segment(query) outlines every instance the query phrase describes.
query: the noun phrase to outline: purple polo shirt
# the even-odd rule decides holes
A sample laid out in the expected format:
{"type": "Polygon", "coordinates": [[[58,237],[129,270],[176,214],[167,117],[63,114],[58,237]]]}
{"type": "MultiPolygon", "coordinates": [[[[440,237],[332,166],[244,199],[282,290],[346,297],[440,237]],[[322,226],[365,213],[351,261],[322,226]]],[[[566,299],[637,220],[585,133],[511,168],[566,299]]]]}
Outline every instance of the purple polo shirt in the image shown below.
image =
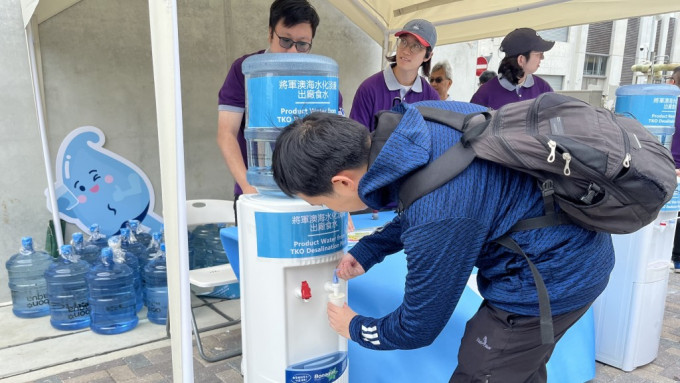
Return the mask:
{"type": "Polygon", "coordinates": [[[506,79],[499,76],[493,78],[478,88],[477,92],[473,95],[470,101],[472,103],[488,107],[496,110],[507,104],[537,98],[541,93],[553,92],[553,90],[546,81],[537,76],[529,75],[522,85],[513,85],[506,79]]]}
{"type": "MultiPolygon", "coordinates": [[[[246,141],[244,136],[245,124],[246,95],[245,88],[245,77],[242,70],[242,64],[245,59],[256,54],[262,54],[266,52],[264,49],[256,52],[242,56],[233,62],[224,82],[219,92],[219,103],[218,110],[244,113],[241,123],[237,138],[244,163],[248,168],[247,157],[247,150],[246,141]]],[[[235,182],[234,191],[234,196],[243,194],[241,187],[235,182]]],[[[339,91],[338,97],[339,109],[343,107],[342,96],[339,91]]]]}
{"type": "Polygon", "coordinates": [[[678,108],[676,111],[675,126],[675,130],[672,141],[671,150],[675,163],[676,169],[680,169],[680,97],[678,100],[678,108]]]}
{"type": "Polygon", "coordinates": [[[418,77],[412,86],[402,98],[401,93],[401,86],[397,80],[390,65],[385,70],[377,73],[364,80],[357,90],[353,102],[352,108],[350,114],[350,118],[364,125],[372,132],[375,128],[375,121],[374,117],[377,112],[390,109],[399,102],[413,103],[426,100],[440,100],[438,93],[431,86],[425,78],[421,76],[418,77]]]}

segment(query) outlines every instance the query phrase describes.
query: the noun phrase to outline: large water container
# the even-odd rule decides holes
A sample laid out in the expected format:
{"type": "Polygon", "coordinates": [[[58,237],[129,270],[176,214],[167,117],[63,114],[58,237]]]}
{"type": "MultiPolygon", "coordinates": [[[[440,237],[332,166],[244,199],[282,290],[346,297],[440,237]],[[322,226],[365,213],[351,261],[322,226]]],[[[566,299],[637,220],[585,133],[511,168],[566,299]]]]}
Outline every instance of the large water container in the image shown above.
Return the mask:
{"type": "Polygon", "coordinates": [[[8,272],[9,286],[13,304],[12,311],[17,317],[26,318],[34,318],[49,315],[49,303],[47,295],[47,288],[44,276],[44,272],[53,263],[53,259],[47,252],[34,250],[32,237],[23,237],[21,241],[21,246],[19,253],[12,255],[6,263],[6,267],[8,272]]]}
{"type": "Polygon", "coordinates": [[[155,257],[146,265],[143,272],[145,289],[144,291],[145,303],[147,307],[147,318],[153,323],[165,325],[167,321],[168,305],[168,297],[167,274],[165,249],[165,245],[161,243],[159,252],[155,253],[155,257]]]}
{"type": "Polygon", "coordinates": [[[246,82],[246,128],[244,133],[247,141],[247,157],[248,161],[247,181],[263,194],[282,194],[272,178],[271,167],[271,157],[276,139],[281,129],[299,118],[316,111],[339,113],[338,66],[336,62],[328,57],[310,54],[282,53],[268,53],[249,56],[243,63],[242,67],[246,82]]]}
{"type": "MultiPolygon", "coordinates": [[[[100,252],[104,247],[108,247],[108,238],[104,234],[100,232],[99,224],[92,224],[90,227],[90,236],[87,240],[86,243],[94,245],[100,248],[100,252]]],[[[99,260],[96,261],[99,262],[99,260]]]]}
{"type": "Polygon", "coordinates": [[[144,301],[143,298],[143,293],[141,271],[139,258],[133,253],[122,248],[122,239],[124,231],[129,229],[121,229],[121,236],[113,236],[108,239],[109,247],[112,249],[114,262],[127,264],[131,269],[133,273],[133,280],[132,282],[136,297],[136,306],[138,312],[143,308],[144,301]]]}
{"type": "Polygon", "coordinates": [[[136,241],[142,244],[145,248],[149,246],[152,238],[151,234],[144,231],[141,226],[139,220],[128,220],[128,224],[130,231],[130,238],[135,237],[136,241]]]}
{"type": "Polygon", "coordinates": [[[638,84],[619,87],[616,92],[616,103],[615,110],[617,114],[621,114],[635,119],[656,135],[663,145],[670,149],[674,127],[678,98],[680,95],[680,90],[677,86],[665,84],[638,84]]]}
{"type": "Polygon", "coordinates": [[[52,263],[45,273],[51,318],[50,322],[53,327],[60,330],[75,330],[90,326],[90,308],[88,300],[88,290],[86,276],[90,269],[90,264],[79,257],[73,250],[72,245],[62,245],[60,259],[52,263]]]}
{"type": "Polygon", "coordinates": [[[94,266],[87,275],[87,279],[89,291],[90,315],[91,321],[90,328],[95,332],[101,334],[116,334],[131,330],[138,324],[136,305],[136,297],[133,280],[133,271],[127,264],[114,262],[112,249],[107,247],[102,250],[100,263],[94,266]]]}
{"type": "Polygon", "coordinates": [[[90,242],[85,242],[84,239],[83,233],[77,232],[72,234],[72,240],[71,242],[73,254],[77,255],[81,259],[85,261],[91,265],[99,262],[100,253],[101,251],[100,247],[90,242]]]}

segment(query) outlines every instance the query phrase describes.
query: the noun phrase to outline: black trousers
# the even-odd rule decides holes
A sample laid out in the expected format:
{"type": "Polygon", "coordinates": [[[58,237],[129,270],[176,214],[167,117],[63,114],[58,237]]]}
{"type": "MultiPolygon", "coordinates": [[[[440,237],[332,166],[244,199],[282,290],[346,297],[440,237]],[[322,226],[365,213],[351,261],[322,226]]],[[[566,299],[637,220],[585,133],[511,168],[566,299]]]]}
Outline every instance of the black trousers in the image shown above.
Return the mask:
{"type": "MultiPolygon", "coordinates": [[[[555,347],[555,344],[541,344],[539,317],[522,316],[501,310],[484,301],[475,315],[467,323],[458,354],[458,365],[450,379],[450,383],[497,383],[524,383],[547,382],[547,375],[546,365],[555,347]]],[[[556,343],[572,325],[579,320],[591,305],[563,315],[553,316],[553,321],[556,343]]]]}
{"type": "MultiPolygon", "coordinates": [[[[676,228],[674,240],[674,244],[672,252],[672,257],[671,261],[674,262],[680,262],[680,229],[679,231],[676,225],[676,228]]],[[[677,223],[676,224],[680,223],[680,218],[677,223]]]]}

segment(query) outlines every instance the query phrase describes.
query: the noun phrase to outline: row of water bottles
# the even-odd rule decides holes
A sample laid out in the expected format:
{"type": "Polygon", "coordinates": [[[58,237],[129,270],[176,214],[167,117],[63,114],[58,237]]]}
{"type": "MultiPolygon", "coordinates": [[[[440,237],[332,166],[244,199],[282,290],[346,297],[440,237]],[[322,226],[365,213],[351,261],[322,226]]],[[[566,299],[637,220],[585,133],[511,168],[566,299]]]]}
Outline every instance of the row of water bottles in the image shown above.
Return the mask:
{"type": "Polygon", "coordinates": [[[18,317],[29,318],[51,315],[51,326],[63,330],[74,330],[90,326],[95,333],[114,334],[130,330],[138,324],[137,312],[146,304],[148,310],[147,317],[152,323],[165,324],[167,320],[167,279],[165,253],[160,234],[155,233],[147,248],[133,239],[131,247],[129,229],[121,229],[121,235],[97,242],[95,229],[92,238],[84,244],[81,232],[73,234],[72,245],[62,245],[60,258],[56,260],[43,251],[34,251],[31,237],[23,237],[21,250],[8,260],[9,287],[12,293],[13,311],[18,317]],[[131,252],[130,248],[136,248],[137,253],[131,252]]]}

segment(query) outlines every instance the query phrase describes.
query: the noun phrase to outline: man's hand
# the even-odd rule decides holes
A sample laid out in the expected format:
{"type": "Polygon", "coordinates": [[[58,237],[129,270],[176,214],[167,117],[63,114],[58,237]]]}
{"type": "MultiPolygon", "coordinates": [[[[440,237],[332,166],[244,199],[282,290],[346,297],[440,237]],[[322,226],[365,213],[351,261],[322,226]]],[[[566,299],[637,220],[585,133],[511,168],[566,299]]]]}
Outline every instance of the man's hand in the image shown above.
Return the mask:
{"type": "Polygon", "coordinates": [[[241,186],[244,195],[245,194],[257,194],[257,189],[249,184],[247,185],[241,186]]]}
{"type": "Polygon", "coordinates": [[[337,267],[338,271],[337,272],[338,277],[343,279],[348,280],[357,276],[364,274],[365,272],[364,268],[356,260],[350,253],[345,253],[345,254],[340,261],[337,267]]]}
{"type": "Polygon", "coordinates": [[[680,176],[680,169],[675,169],[676,175],[676,176],[680,176]]]}
{"type": "Polygon", "coordinates": [[[340,335],[350,340],[349,327],[350,323],[353,318],[357,315],[345,302],[343,307],[339,307],[329,302],[327,305],[327,311],[330,327],[340,335]]]}

